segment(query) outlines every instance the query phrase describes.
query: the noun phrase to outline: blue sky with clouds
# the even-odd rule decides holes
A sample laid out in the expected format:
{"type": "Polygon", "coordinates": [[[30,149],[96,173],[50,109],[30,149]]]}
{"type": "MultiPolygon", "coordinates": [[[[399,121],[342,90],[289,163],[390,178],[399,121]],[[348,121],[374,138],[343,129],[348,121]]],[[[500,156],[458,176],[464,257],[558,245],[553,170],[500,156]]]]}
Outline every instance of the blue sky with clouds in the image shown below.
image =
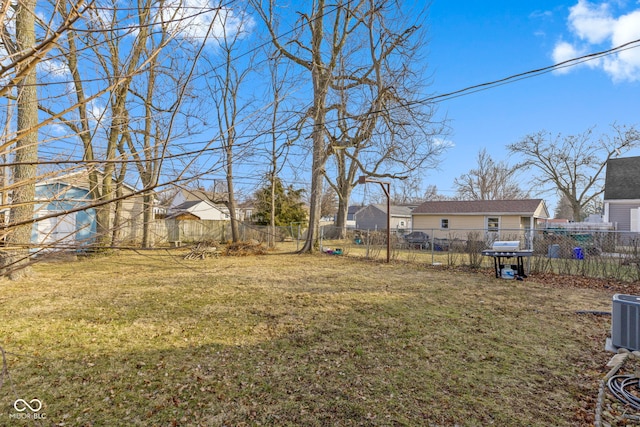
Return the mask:
{"type": "MultiPolygon", "coordinates": [[[[432,93],[439,94],[453,91],[551,65],[570,58],[608,49],[626,42],[640,38],[640,1],[589,2],[585,1],[519,1],[507,0],[484,2],[434,0],[430,8],[429,25],[430,44],[429,67],[433,75],[432,93]]],[[[453,196],[453,180],[475,166],[478,151],[484,147],[495,160],[518,161],[509,157],[505,146],[529,134],[544,130],[565,135],[580,133],[594,126],[597,133],[608,133],[611,123],[627,125],[640,124],[640,43],[634,48],[617,55],[525,79],[441,102],[439,106],[439,115],[450,120],[451,133],[447,138],[453,146],[444,157],[439,169],[427,175],[424,183],[436,185],[440,193],[453,196]]],[[[550,195],[545,197],[553,209],[555,201],[550,195]]],[[[639,149],[626,155],[640,155],[639,149]]]]}

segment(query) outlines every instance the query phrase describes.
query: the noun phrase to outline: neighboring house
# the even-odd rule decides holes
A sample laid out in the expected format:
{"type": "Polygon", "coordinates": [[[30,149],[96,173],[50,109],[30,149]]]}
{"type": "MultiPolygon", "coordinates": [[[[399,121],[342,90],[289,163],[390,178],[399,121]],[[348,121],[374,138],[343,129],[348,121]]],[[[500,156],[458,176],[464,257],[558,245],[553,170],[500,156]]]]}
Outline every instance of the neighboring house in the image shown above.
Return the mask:
{"type": "MultiPolygon", "coordinates": [[[[347,215],[346,224],[345,223],[347,229],[355,229],[356,227],[356,223],[355,214],[359,211],[364,208],[364,206],[358,205],[353,205],[348,207],[347,215]]],[[[385,224],[385,229],[386,227],[386,222],[385,224]]]]}
{"type": "MultiPolygon", "coordinates": [[[[94,202],[91,198],[88,173],[84,170],[55,177],[36,183],[35,196],[35,219],[45,218],[34,223],[32,234],[32,244],[65,247],[71,246],[76,247],[92,244],[96,231],[96,210],[89,206],[94,202]]],[[[133,195],[120,202],[116,239],[123,241],[133,241],[140,238],[142,234],[142,220],[143,203],[141,195],[135,195],[136,189],[126,183],[121,190],[123,195],[133,195]]],[[[111,210],[111,224],[115,223],[115,202],[111,210]]]]}
{"type": "Polygon", "coordinates": [[[521,200],[489,200],[467,201],[431,201],[425,202],[414,209],[412,213],[413,230],[425,231],[434,238],[442,238],[446,239],[452,237],[464,239],[469,232],[484,232],[486,240],[514,240],[526,231],[534,230],[550,216],[545,203],[542,199],[523,199],[521,200]]]}
{"type": "Polygon", "coordinates": [[[192,201],[200,201],[205,200],[214,204],[221,204],[224,200],[223,195],[211,192],[208,192],[203,189],[179,189],[176,193],[171,203],[173,207],[185,202],[192,201]]]}
{"type": "Polygon", "coordinates": [[[239,216],[239,221],[249,222],[253,222],[254,200],[248,200],[238,204],[239,216]]]}
{"type": "MultiPolygon", "coordinates": [[[[192,219],[222,221],[226,221],[230,220],[229,210],[223,202],[217,200],[217,195],[200,189],[195,190],[181,189],[175,196],[168,210],[168,218],[181,217],[178,219],[192,219]]],[[[240,208],[235,215],[240,218],[242,217],[240,208]]]]}
{"type": "MultiPolygon", "coordinates": [[[[387,208],[386,204],[372,204],[358,210],[354,215],[357,230],[387,230],[387,208]]],[[[390,205],[390,230],[395,231],[411,229],[411,208],[403,206],[390,205]]]]}
{"type": "Polygon", "coordinates": [[[227,208],[205,200],[198,200],[194,201],[187,201],[171,208],[167,217],[183,220],[198,220],[221,221],[226,221],[230,219],[229,212],[227,208]]]}
{"type": "Polygon", "coordinates": [[[614,223],[617,231],[640,232],[640,157],[612,158],[607,161],[606,170],[604,198],[604,222],[614,223]]]}

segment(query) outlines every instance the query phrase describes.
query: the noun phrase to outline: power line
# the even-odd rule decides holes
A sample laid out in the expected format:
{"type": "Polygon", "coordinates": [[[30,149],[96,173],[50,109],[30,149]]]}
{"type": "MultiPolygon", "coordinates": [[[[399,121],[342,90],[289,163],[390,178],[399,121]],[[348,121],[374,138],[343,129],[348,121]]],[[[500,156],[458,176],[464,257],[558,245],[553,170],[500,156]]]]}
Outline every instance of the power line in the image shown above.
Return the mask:
{"type": "Polygon", "coordinates": [[[496,80],[478,84],[454,91],[426,98],[421,101],[415,103],[422,102],[426,103],[431,102],[440,102],[495,87],[554,71],[558,69],[570,67],[605,56],[611,55],[617,52],[636,48],[640,47],[640,39],[636,39],[613,48],[585,55],[567,60],[542,68],[526,71],[496,80]]]}

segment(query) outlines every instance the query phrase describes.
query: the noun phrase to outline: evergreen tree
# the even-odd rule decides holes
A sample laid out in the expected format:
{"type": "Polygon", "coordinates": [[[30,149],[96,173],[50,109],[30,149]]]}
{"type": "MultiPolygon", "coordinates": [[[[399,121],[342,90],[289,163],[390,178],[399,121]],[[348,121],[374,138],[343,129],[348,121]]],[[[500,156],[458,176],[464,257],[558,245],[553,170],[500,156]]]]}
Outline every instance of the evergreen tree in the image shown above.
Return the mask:
{"type": "MultiPolygon", "coordinates": [[[[302,199],[304,189],[295,189],[290,185],[285,187],[279,177],[273,180],[275,199],[275,226],[284,226],[293,223],[306,222],[307,216],[302,199]]],[[[269,183],[255,193],[256,204],[254,217],[258,225],[269,225],[270,219],[272,202],[271,197],[271,184],[269,183]]]]}

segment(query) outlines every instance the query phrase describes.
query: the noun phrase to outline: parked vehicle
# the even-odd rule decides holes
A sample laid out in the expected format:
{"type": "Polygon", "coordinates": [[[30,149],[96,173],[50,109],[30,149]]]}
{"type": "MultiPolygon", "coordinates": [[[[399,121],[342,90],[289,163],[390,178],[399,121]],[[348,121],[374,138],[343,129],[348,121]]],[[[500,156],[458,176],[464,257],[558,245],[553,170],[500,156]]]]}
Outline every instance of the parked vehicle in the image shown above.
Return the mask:
{"type": "Polygon", "coordinates": [[[410,248],[423,249],[428,249],[430,246],[430,242],[429,235],[424,232],[418,231],[414,231],[404,236],[405,241],[410,248]]]}

